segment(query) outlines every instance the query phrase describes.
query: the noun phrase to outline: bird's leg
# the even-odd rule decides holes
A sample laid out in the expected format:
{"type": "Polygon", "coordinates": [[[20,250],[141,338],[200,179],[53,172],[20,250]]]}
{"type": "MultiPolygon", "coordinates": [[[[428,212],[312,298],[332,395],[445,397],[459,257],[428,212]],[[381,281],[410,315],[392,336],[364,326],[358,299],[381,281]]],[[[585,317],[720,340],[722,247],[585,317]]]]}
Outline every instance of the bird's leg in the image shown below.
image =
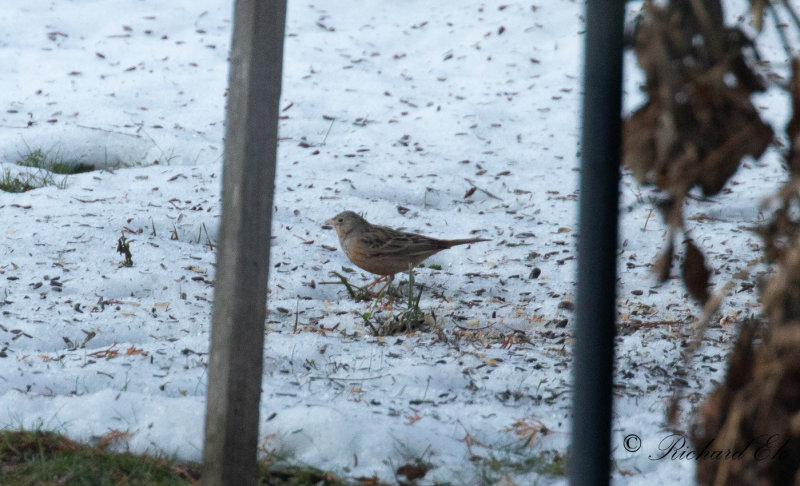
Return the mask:
{"type": "Polygon", "coordinates": [[[389,275],[384,277],[388,279],[386,283],[376,295],[380,298],[392,282],[394,277],[394,275],[389,275]]]}
{"type": "MultiPolygon", "coordinates": [[[[387,278],[387,282],[376,295],[374,293],[375,299],[372,304],[370,309],[369,314],[371,314],[377,305],[380,304],[385,291],[391,283],[393,279],[394,275],[389,275],[385,276],[382,276],[370,285],[373,285],[381,279],[387,278]]],[[[390,301],[386,305],[381,307],[385,310],[391,310],[392,306],[390,297],[390,301]]]]}
{"type": "Polygon", "coordinates": [[[376,285],[376,284],[382,280],[387,278],[389,276],[383,275],[381,276],[380,276],[372,282],[363,288],[367,290],[370,289],[376,285]]]}
{"type": "MultiPolygon", "coordinates": [[[[382,301],[387,289],[391,284],[395,275],[388,275],[386,284],[384,285],[376,295],[378,302],[382,301]]],[[[393,301],[391,294],[388,300],[384,306],[383,305],[384,310],[391,310],[393,306],[392,307],[393,301]]]]}

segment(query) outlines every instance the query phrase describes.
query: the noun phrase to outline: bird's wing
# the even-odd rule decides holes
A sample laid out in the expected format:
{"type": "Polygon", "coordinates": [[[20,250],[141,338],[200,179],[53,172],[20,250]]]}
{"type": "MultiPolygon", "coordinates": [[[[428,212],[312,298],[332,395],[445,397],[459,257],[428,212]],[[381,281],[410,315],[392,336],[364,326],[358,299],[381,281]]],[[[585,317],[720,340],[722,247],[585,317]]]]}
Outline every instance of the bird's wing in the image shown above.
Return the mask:
{"type": "Polygon", "coordinates": [[[390,228],[379,226],[375,226],[372,231],[365,233],[362,237],[362,242],[372,251],[374,256],[411,258],[415,257],[428,256],[446,247],[438,240],[420,235],[397,231],[390,228]]]}

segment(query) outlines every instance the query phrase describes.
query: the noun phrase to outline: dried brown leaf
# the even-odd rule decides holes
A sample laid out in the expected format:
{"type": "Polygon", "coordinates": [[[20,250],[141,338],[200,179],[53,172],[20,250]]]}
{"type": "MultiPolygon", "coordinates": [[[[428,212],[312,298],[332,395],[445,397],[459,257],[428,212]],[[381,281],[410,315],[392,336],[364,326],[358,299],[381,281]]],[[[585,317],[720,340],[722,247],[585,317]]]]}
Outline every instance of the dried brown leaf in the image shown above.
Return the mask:
{"type": "Polygon", "coordinates": [[[127,439],[131,438],[135,435],[127,430],[121,431],[118,429],[109,429],[106,433],[101,436],[97,443],[97,447],[101,449],[106,449],[111,446],[123,441],[127,441],[127,439]]]}
{"type": "Polygon", "coordinates": [[[790,86],[790,92],[793,112],[792,117],[786,128],[789,141],[789,151],[787,159],[790,171],[793,175],[800,175],[800,58],[794,58],[792,61],[792,78],[790,86]]]}
{"type": "MultiPolygon", "coordinates": [[[[646,76],[645,90],[648,99],[623,125],[623,161],[640,183],[656,185],[670,194],[680,206],[691,187],[699,186],[707,196],[718,193],[737,169],[744,156],[760,157],[772,139],[772,130],[760,118],[750,100],[752,92],[765,90],[763,82],[750,68],[745,59],[744,50],[753,44],[739,28],[725,27],[721,1],[717,0],[688,2],[645,3],[641,22],[637,24],[634,43],[637,59],[646,76]]],[[[681,227],[680,208],[663,214],[672,227],[681,227]]]]}
{"type": "Polygon", "coordinates": [[[654,271],[657,275],[658,281],[662,283],[668,280],[670,276],[670,270],[674,252],[674,244],[671,238],[666,249],[656,261],[654,265],[654,271]]]}
{"type": "Polygon", "coordinates": [[[751,124],[744,127],[736,133],[731,135],[724,143],[713,149],[702,163],[703,169],[698,176],[698,183],[706,196],[712,196],[718,193],[724,186],[727,181],[737,170],[740,160],[747,154],[757,159],[761,156],[771,142],[773,134],[772,129],[758,118],[753,120],[751,124]]]}
{"type": "Polygon", "coordinates": [[[682,270],[682,276],[685,284],[690,295],[702,304],[705,304],[709,297],[709,282],[711,271],[706,267],[704,255],[691,239],[686,239],[685,252],[682,270]]]}
{"type": "Polygon", "coordinates": [[[635,112],[623,125],[623,155],[622,159],[623,165],[631,171],[633,175],[642,186],[653,182],[648,180],[648,176],[655,163],[655,139],[658,122],[659,107],[651,101],[635,112]]]}
{"type": "Polygon", "coordinates": [[[415,480],[424,477],[430,469],[430,466],[423,464],[406,464],[399,467],[396,472],[399,475],[405,476],[409,480],[415,480]]]}

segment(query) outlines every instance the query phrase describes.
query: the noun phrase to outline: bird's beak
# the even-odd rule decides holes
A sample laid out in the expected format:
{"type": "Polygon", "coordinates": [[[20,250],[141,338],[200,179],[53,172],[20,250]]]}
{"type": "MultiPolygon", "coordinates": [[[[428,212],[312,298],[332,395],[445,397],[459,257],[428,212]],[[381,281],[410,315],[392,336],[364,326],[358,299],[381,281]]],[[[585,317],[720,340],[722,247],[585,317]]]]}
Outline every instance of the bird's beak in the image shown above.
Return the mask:
{"type": "Polygon", "coordinates": [[[333,218],[330,219],[325,222],[326,225],[334,225],[334,221],[333,218]]]}

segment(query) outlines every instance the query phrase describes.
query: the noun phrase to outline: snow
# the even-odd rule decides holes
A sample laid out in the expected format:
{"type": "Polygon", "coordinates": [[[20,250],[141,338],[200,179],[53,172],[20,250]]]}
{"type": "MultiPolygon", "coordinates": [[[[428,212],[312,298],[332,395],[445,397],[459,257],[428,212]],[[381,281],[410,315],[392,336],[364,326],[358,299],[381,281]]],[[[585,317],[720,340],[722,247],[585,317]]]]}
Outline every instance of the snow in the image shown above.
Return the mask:
{"type": "MultiPolygon", "coordinates": [[[[291,1],[288,8],[279,157],[274,210],[260,432],[262,454],[275,453],[349,477],[374,475],[391,482],[398,467],[421,458],[434,465],[424,480],[478,485],[483,474],[524,484],[567,482],[535,471],[489,470],[488,459],[519,461],[547,452],[566,454],[570,438],[570,386],[574,285],[583,19],[582,2],[563,0],[537,5],[465,1],[456,7],[421,1],[366,3],[349,0],[291,1]],[[442,269],[418,269],[415,279],[425,285],[421,307],[436,314],[438,333],[421,332],[373,338],[360,317],[370,304],[352,301],[329,273],[351,267],[324,221],[344,209],[364,211],[370,221],[440,237],[482,236],[493,241],[444,251],[428,260],[442,269]]],[[[217,232],[232,3],[204,0],[55,2],[31,0],[0,11],[0,59],[8,74],[0,79],[0,175],[28,170],[13,163],[32,150],[97,166],[98,171],[67,177],[63,188],[47,187],[20,194],[1,193],[0,277],[0,427],[50,428],[87,441],[117,429],[132,434],[120,448],[201,460],[214,269],[217,232]],[[134,267],[123,267],[115,248],[122,233],[131,241],[134,267]]],[[[613,434],[615,484],[683,484],[693,479],[692,461],[649,459],[670,431],[663,410],[678,378],[687,380],[686,405],[697,404],[723,372],[739,318],[758,311],[758,294],[737,284],[688,370],[681,371],[681,355],[699,307],[688,301],[678,279],[656,286],[650,267],[664,245],[665,229],[648,200],[651,194],[626,176],[622,182],[618,357],[613,434]],[[622,441],[630,433],[642,438],[642,450],[629,454],[622,441]]],[[[760,240],[749,229],[765,216],[758,205],[785,177],[772,150],[760,162],[748,161],[718,200],[691,203],[687,213],[693,237],[706,252],[718,288],[743,269],[760,273],[760,240]]],[[[789,104],[773,90],[758,98],[779,130],[789,104]]],[[[636,107],[640,77],[630,56],[626,61],[626,109],[636,107]]],[[[371,277],[356,269],[347,277],[358,285],[371,277]]],[[[682,414],[682,431],[688,430],[691,414],[682,414]]]]}

